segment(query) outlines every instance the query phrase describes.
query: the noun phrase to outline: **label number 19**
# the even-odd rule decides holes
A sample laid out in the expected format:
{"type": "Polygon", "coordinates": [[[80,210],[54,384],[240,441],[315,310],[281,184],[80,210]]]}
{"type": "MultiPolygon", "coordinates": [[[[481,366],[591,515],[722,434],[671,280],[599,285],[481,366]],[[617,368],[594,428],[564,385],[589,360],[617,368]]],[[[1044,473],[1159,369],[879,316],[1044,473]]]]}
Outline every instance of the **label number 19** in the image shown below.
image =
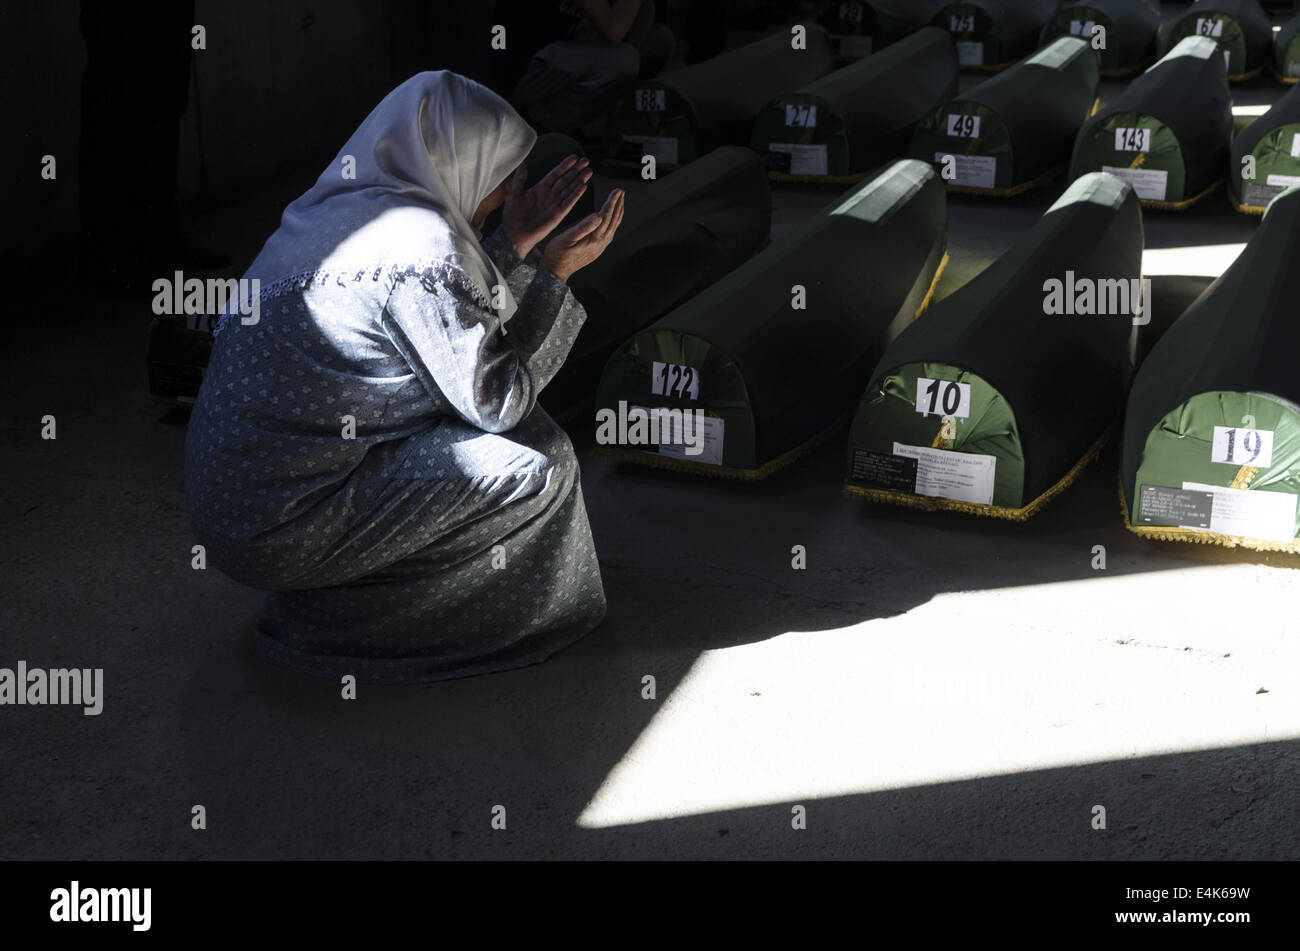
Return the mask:
{"type": "Polygon", "coordinates": [[[1211,461],[1239,465],[1249,465],[1261,468],[1270,466],[1274,437],[1274,431],[1215,426],[1213,432],[1211,461]]]}

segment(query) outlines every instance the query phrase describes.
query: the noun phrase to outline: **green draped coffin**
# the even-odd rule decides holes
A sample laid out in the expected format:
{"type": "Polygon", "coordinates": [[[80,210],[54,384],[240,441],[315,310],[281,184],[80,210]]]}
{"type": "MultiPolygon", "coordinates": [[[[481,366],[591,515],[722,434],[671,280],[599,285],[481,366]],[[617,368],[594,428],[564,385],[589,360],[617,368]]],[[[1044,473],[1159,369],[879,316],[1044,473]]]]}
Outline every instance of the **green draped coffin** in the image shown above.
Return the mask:
{"type": "Polygon", "coordinates": [[[1042,183],[1067,165],[1077,132],[1095,108],[1099,76],[1097,55],[1083,39],[1064,37],[958,97],[936,107],[917,126],[908,151],[912,157],[949,169],[948,186],[956,191],[1010,196],[1042,183]]]}
{"type": "Polygon", "coordinates": [[[1199,0],[1175,19],[1162,27],[1159,40],[1162,53],[1172,48],[1186,37],[1201,36],[1211,38],[1219,47],[1226,61],[1228,78],[1233,81],[1248,79],[1259,73],[1271,60],[1274,48],[1271,19],[1256,0],[1199,0]]]}
{"type": "Polygon", "coordinates": [[[1300,184],[1300,87],[1293,87],[1279,99],[1268,112],[1256,119],[1234,139],[1228,170],[1228,178],[1234,203],[1239,211],[1261,215],[1269,202],[1288,188],[1300,184]],[[1253,157],[1254,173],[1250,179],[1245,177],[1250,171],[1245,160],[1253,157]]]}
{"type": "Polygon", "coordinates": [[[902,159],[851,192],[714,285],[632,338],[609,359],[597,392],[596,441],[605,453],[630,461],[732,478],[758,479],[781,467],[846,421],[865,378],[891,336],[923,309],[943,265],[946,243],[946,197],[936,174],[922,163],[902,159]],[[647,414],[656,424],[647,429],[647,414]]]}
{"type": "Polygon", "coordinates": [[[1300,83],[1300,15],[1284,24],[1274,39],[1274,69],[1279,79],[1288,84],[1300,83]]]}
{"type": "Polygon", "coordinates": [[[885,35],[886,27],[874,4],[865,0],[823,0],[817,22],[830,34],[836,58],[842,60],[857,60],[871,55],[879,50],[887,41],[885,35]]]}
{"type": "Polygon", "coordinates": [[[1031,52],[1038,46],[1040,34],[1057,7],[1057,0],[967,0],[963,2],[943,4],[933,16],[932,23],[951,32],[956,42],[959,60],[963,67],[982,69],[1002,69],[1031,52]]]}
{"type": "Polygon", "coordinates": [[[771,195],[762,161],[748,149],[730,146],[719,148],[670,175],[650,182],[628,197],[624,219],[613,242],[596,261],[574,274],[569,283],[573,294],[587,309],[587,318],[563,366],[541,395],[545,408],[559,414],[594,395],[605,362],[618,345],[690,297],[722,278],[756,253],[770,233],[771,195]]]}
{"type": "Polygon", "coordinates": [[[760,113],[754,125],[751,148],[767,155],[769,171],[774,178],[819,181],[853,180],[872,172],[888,161],[906,153],[915,124],[936,107],[956,94],[959,76],[951,34],[933,27],[926,27],[866,59],[832,73],[800,89],[777,97],[760,113]]]}
{"type": "Polygon", "coordinates": [[[1300,478],[1300,327],[1296,306],[1300,290],[1300,188],[1291,188],[1271,202],[1259,227],[1240,256],[1166,332],[1143,363],[1131,390],[1125,422],[1122,463],[1122,496],[1129,527],[1138,534],[1164,539],[1205,542],[1267,550],[1300,551],[1296,520],[1300,478]]]}
{"type": "Polygon", "coordinates": [[[1115,100],[1100,110],[1079,132],[1071,164],[1071,177],[1094,171],[1109,171],[1130,181],[1145,206],[1178,210],[1208,195],[1223,177],[1233,130],[1232,104],[1222,56],[1212,38],[1188,37],[1129,85],[1115,100]]]}
{"type": "Polygon", "coordinates": [[[1129,369],[1144,240],[1140,204],[1130,186],[1115,176],[1097,172],[1077,179],[1029,232],[977,277],[932,307],[893,342],[873,372],[851,427],[846,486],[851,494],[918,507],[1024,520],[1074,479],[1120,416],[1129,369]]]}
{"type": "Polygon", "coordinates": [[[821,0],[817,21],[830,33],[837,58],[841,60],[856,60],[872,54],[930,22],[934,10],[941,5],[941,0],[821,0]]]}
{"type": "Polygon", "coordinates": [[[792,32],[784,30],[767,38],[657,78],[636,83],[613,104],[606,129],[608,152],[613,162],[640,163],[644,155],[653,155],[659,167],[677,168],[723,144],[747,145],[755,117],[774,97],[807,84],[833,70],[834,60],[829,34],[821,27],[812,22],[806,25],[805,48],[794,49],[792,32]]]}
{"type": "Polygon", "coordinates": [[[1061,36],[1078,36],[1090,42],[1104,35],[1105,47],[1099,50],[1101,74],[1105,76],[1120,76],[1138,71],[1154,58],[1160,21],[1158,12],[1142,0],[1078,0],[1062,7],[1052,18],[1043,31],[1042,40],[1044,45],[1061,36]],[[1099,27],[1105,34],[1096,32],[1099,27]]]}

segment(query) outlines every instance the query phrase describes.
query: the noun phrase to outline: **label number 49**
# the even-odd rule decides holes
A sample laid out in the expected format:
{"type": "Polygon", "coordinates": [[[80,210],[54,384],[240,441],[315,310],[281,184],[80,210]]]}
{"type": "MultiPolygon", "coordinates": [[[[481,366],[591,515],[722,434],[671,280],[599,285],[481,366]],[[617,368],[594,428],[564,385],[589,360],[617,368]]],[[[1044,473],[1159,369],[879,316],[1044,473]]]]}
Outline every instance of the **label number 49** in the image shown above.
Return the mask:
{"type": "Polygon", "coordinates": [[[980,117],[972,114],[947,114],[947,136],[952,137],[974,138],[979,136],[980,117]]]}
{"type": "Polygon", "coordinates": [[[935,414],[960,418],[967,418],[970,414],[971,388],[969,384],[918,377],[915,410],[925,416],[935,414]]]}

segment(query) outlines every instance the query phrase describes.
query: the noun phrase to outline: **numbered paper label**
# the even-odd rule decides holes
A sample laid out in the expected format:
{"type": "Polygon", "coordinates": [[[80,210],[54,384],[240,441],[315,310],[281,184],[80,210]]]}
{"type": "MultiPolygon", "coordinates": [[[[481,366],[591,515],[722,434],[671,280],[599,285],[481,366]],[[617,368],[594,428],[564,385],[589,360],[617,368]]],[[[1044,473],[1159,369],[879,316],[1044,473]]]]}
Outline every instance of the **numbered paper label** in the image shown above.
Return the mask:
{"type": "Polygon", "coordinates": [[[1209,492],[1214,496],[1209,527],[1211,531],[1226,535],[1290,542],[1295,538],[1295,524],[1297,496],[1291,493],[1243,490],[1184,481],[1182,489],[1209,492]]]}
{"type": "Polygon", "coordinates": [[[637,144],[641,147],[643,155],[650,155],[654,157],[657,163],[676,165],[679,159],[678,138],[674,137],[664,137],[624,134],[623,140],[637,144]]]}
{"type": "Polygon", "coordinates": [[[665,89],[642,88],[635,91],[636,110],[642,112],[663,112],[666,107],[665,89]]]}
{"type": "Polygon", "coordinates": [[[922,378],[917,378],[916,411],[927,417],[933,414],[963,418],[968,418],[970,414],[971,384],[922,378]]]}
{"type": "Polygon", "coordinates": [[[957,33],[966,33],[973,32],[975,28],[975,17],[972,13],[968,15],[955,15],[950,17],[950,32],[957,33]]]}
{"type": "Polygon", "coordinates": [[[960,66],[981,66],[984,62],[984,45],[982,41],[960,41],[956,43],[958,54],[958,61],[960,66]]]}
{"type": "Polygon", "coordinates": [[[1235,427],[1227,427],[1215,426],[1213,433],[1211,462],[1247,465],[1262,468],[1270,466],[1275,432],[1235,427]]]}
{"type": "Polygon", "coordinates": [[[1074,20],[1070,23],[1069,35],[1090,38],[1093,36],[1095,25],[1094,21],[1084,21],[1074,20]]]}
{"type": "Polygon", "coordinates": [[[950,184],[966,187],[993,189],[996,185],[996,171],[997,159],[992,156],[976,156],[958,155],[951,153],[936,153],[935,161],[941,173],[947,163],[946,159],[951,158],[953,166],[953,177],[945,180],[950,184]]]}
{"type": "Polygon", "coordinates": [[[693,367],[657,362],[652,362],[652,394],[655,395],[695,399],[699,399],[699,372],[693,367]]]}
{"type": "Polygon", "coordinates": [[[1167,195],[1168,171],[1163,169],[1135,169],[1103,165],[1102,170],[1120,177],[1131,185],[1141,200],[1164,201],[1167,195]]]}
{"type": "Polygon", "coordinates": [[[996,456],[976,454],[905,445],[895,442],[893,448],[894,454],[917,460],[918,465],[914,493],[985,505],[991,504],[994,497],[996,456]]]}
{"type": "Polygon", "coordinates": [[[808,104],[790,104],[785,106],[785,123],[786,127],[803,128],[811,128],[817,125],[817,106],[808,104]]]}
{"type": "Polygon", "coordinates": [[[947,136],[955,137],[975,138],[979,136],[980,122],[980,117],[976,115],[948,114],[947,119],[947,136]]]}
{"type": "Polygon", "coordinates": [[[828,176],[828,150],[826,144],[804,145],[785,143],[770,143],[768,151],[790,155],[789,174],[797,175],[828,176]]]}
{"type": "Polygon", "coordinates": [[[704,415],[702,410],[685,410],[680,426],[675,419],[668,420],[666,437],[661,431],[661,441],[658,446],[658,454],[662,456],[709,465],[722,465],[725,439],[725,420],[704,415]]]}
{"type": "Polygon", "coordinates": [[[1213,37],[1217,38],[1222,36],[1223,26],[1223,20],[1214,18],[1198,18],[1196,22],[1196,34],[1202,36],[1213,37]]]}
{"type": "Polygon", "coordinates": [[[838,19],[843,22],[857,23],[860,24],[863,20],[863,5],[858,2],[843,2],[839,4],[839,14],[838,19]]]}
{"type": "Polygon", "coordinates": [[[1115,133],[1115,151],[1143,152],[1150,151],[1151,128],[1116,128],[1115,133]]]}

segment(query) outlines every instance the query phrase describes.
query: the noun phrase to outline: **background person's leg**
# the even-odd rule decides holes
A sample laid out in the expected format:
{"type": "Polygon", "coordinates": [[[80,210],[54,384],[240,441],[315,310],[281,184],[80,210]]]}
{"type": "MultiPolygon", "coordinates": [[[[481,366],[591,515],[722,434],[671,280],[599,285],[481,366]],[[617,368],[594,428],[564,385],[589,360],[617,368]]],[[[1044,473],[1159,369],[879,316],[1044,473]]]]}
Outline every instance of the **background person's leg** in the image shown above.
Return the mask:
{"type": "Polygon", "coordinates": [[[658,75],[671,60],[675,46],[674,38],[671,29],[662,23],[657,23],[650,30],[646,36],[638,45],[640,57],[639,79],[648,79],[658,75]]]}

